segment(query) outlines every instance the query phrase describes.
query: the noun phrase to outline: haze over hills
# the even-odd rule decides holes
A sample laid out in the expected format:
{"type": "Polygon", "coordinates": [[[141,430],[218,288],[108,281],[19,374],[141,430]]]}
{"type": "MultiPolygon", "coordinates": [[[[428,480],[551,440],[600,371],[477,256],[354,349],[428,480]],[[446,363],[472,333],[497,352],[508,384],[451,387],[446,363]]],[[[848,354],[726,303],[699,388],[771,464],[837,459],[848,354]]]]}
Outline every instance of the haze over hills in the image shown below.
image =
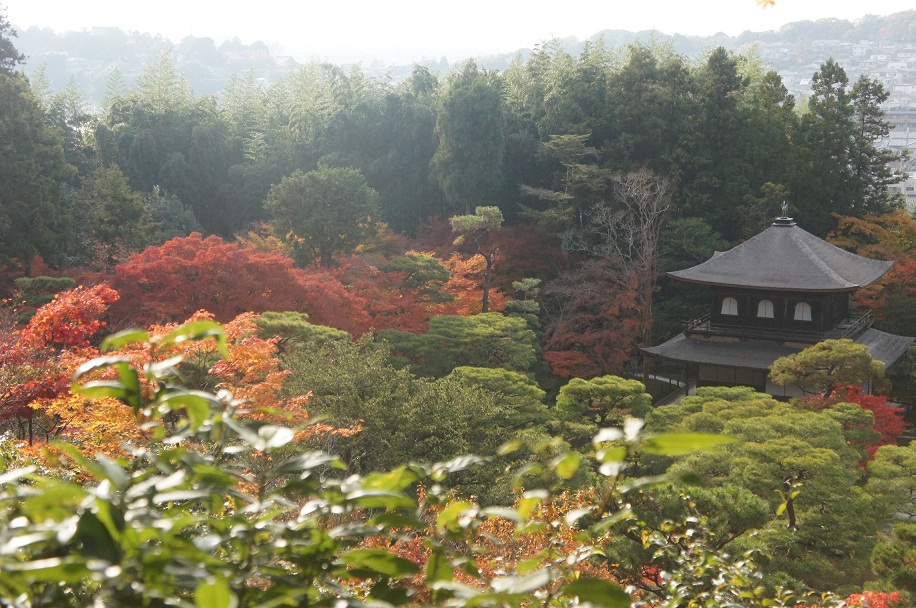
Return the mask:
{"type": "MultiPolygon", "coordinates": [[[[832,56],[842,63],[853,79],[862,72],[880,78],[892,92],[892,103],[898,105],[916,105],[916,11],[911,10],[884,16],[869,16],[854,22],[837,19],[794,22],[775,31],[743,33],[737,36],[718,34],[711,36],[668,35],[655,31],[630,32],[621,30],[603,30],[591,37],[589,43],[601,41],[610,49],[634,42],[670,44],[674,51],[696,59],[708,50],[719,46],[744,53],[753,53],[765,63],[781,73],[789,90],[798,95],[806,90],[810,76],[824,60],[832,56]]],[[[31,78],[41,69],[51,90],[61,91],[72,77],[93,105],[101,101],[112,73],[117,69],[126,84],[130,85],[152,58],[164,52],[170,53],[172,59],[197,94],[218,94],[232,75],[251,72],[265,84],[273,83],[303,60],[279,53],[262,42],[243,44],[238,38],[217,44],[212,38],[187,37],[176,44],[161,35],[123,31],[117,28],[94,28],[87,31],[56,33],[49,29],[32,27],[21,31],[15,45],[27,56],[25,71],[31,78]]],[[[367,75],[396,82],[408,75],[413,64],[423,65],[440,76],[465,59],[419,57],[408,65],[389,65],[367,56],[359,65],[367,75]]],[[[524,48],[511,53],[476,57],[480,66],[499,70],[506,68],[516,56],[527,57],[532,48],[524,48]]],[[[575,39],[562,39],[554,41],[575,56],[587,42],[575,39]]],[[[334,62],[333,58],[317,57],[314,60],[334,62]]],[[[532,41],[543,45],[548,41],[532,41]]]]}

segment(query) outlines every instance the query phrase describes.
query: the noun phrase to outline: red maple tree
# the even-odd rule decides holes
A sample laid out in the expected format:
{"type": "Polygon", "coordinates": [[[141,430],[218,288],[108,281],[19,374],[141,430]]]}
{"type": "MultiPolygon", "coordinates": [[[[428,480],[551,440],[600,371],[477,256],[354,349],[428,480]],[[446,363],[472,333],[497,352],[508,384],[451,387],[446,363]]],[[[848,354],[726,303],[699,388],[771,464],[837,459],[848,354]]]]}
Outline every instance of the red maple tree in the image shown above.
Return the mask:
{"type": "Polygon", "coordinates": [[[364,256],[351,256],[330,270],[330,274],[344,286],[352,302],[358,302],[364,310],[366,327],[362,327],[362,333],[371,329],[377,330],[394,329],[416,333],[427,331],[429,319],[428,304],[417,289],[411,288],[405,284],[407,277],[406,272],[381,270],[378,265],[370,263],[364,256]]]}
{"type": "Polygon", "coordinates": [[[904,409],[891,404],[886,396],[864,394],[859,386],[847,386],[837,390],[828,399],[821,396],[812,397],[805,399],[819,409],[824,409],[838,403],[853,403],[873,413],[874,419],[873,430],[879,434],[880,438],[874,443],[863,446],[868,455],[869,459],[873,458],[876,451],[883,445],[896,445],[897,439],[903,434],[907,427],[904,417],[904,409]]]}
{"type": "Polygon", "coordinates": [[[332,275],[324,272],[307,272],[294,267],[291,260],[278,251],[265,251],[224,240],[216,236],[203,237],[199,232],[186,237],[173,239],[160,246],[150,247],[116,267],[110,281],[123,298],[111,311],[113,321],[120,325],[142,325],[180,321],[203,309],[212,313],[218,321],[228,321],[245,312],[295,311],[308,313],[313,323],[331,326],[355,333],[363,332],[369,325],[367,316],[360,304],[332,275]]]}
{"type": "Polygon", "coordinates": [[[543,356],[550,364],[555,374],[564,377],[576,377],[587,378],[599,375],[620,372],[651,321],[645,313],[639,297],[640,291],[636,275],[620,275],[613,265],[604,260],[592,260],[582,265],[581,269],[549,284],[545,292],[555,311],[553,319],[546,328],[543,356]]]}

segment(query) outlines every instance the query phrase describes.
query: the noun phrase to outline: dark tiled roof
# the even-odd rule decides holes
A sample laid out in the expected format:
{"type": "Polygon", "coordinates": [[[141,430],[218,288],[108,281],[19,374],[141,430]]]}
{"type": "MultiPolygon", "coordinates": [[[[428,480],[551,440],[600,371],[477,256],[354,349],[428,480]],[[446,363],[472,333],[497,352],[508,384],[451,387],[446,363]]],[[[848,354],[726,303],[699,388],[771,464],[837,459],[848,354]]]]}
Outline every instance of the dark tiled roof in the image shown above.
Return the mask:
{"type": "Polygon", "coordinates": [[[744,341],[726,342],[720,340],[688,337],[683,333],[660,345],[641,349],[646,353],[657,356],[682,362],[701,363],[762,370],[768,370],[776,359],[799,352],[801,349],[784,346],[781,342],[754,342],[744,341]]]}
{"type": "Polygon", "coordinates": [[[745,242],[725,252],[717,253],[707,261],[691,268],[667,273],[672,277],[691,282],[714,285],[796,291],[849,291],[868,285],[882,276],[891,267],[892,262],[865,258],[832,245],[787,221],[782,224],[780,219],[776,224],[745,242]]]}
{"type": "MultiPolygon", "coordinates": [[[[803,348],[786,346],[781,342],[755,341],[736,341],[732,342],[694,337],[688,337],[683,333],[660,345],[642,349],[645,353],[682,362],[699,363],[763,370],[768,370],[777,358],[800,352],[803,348]]],[[[885,369],[900,359],[914,342],[914,338],[895,335],[869,328],[854,341],[860,344],[865,344],[873,358],[883,362],[885,369]]]]}
{"type": "Polygon", "coordinates": [[[857,338],[855,341],[860,344],[865,344],[868,348],[869,352],[874,359],[883,362],[886,369],[901,358],[913,343],[916,338],[896,335],[884,332],[874,329],[869,329],[857,338]]]}

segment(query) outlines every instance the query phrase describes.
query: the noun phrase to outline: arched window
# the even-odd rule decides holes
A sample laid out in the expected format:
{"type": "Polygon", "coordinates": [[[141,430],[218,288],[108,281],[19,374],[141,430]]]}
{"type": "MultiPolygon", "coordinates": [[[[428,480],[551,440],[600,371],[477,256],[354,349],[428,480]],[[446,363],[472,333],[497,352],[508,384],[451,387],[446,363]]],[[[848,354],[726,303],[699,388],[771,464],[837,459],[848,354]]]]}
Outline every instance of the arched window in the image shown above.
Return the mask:
{"type": "Polygon", "coordinates": [[[722,300],[721,310],[720,314],[725,315],[738,316],[738,304],[736,299],[732,297],[727,297],[722,300]]]}
{"type": "Polygon", "coordinates": [[[762,300],[758,303],[757,314],[757,318],[774,318],[774,308],[772,302],[768,300],[762,300]]]}
{"type": "Polygon", "coordinates": [[[812,321],[812,310],[810,304],[806,302],[799,302],[795,305],[794,314],[794,320],[799,321],[812,321]]]}

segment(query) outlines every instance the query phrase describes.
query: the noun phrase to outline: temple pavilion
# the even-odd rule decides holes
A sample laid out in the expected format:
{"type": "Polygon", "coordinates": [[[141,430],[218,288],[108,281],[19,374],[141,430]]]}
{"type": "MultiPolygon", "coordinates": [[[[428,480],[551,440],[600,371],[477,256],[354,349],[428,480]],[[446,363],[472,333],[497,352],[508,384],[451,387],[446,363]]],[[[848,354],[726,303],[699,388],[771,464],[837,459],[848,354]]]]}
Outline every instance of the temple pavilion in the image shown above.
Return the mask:
{"type": "Polygon", "coordinates": [[[775,385],[768,377],[770,367],[777,358],[798,352],[822,340],[848,338],[867,346],[872,357],[888,367],[901,359],[915,338],[894,335],[872,328],[872,313],[856,314],[850,306],[850,297],[857,290],[874,282],[890,269],[892,262],[869,259],[838,248],[798,227],[790,217],[779,217],[768,229],[726,252],[717,252],[706,262],[687,269],[668,273],[673,279],[709,286],[710,308],[707,314],[688,323],[684,332],[660,345],[643,349],[650,361],[665,363],[666,377],[677,380],[689,395],[699,386],[749,386],[778,397],[801,396],[800,387],[775,385]]]}

